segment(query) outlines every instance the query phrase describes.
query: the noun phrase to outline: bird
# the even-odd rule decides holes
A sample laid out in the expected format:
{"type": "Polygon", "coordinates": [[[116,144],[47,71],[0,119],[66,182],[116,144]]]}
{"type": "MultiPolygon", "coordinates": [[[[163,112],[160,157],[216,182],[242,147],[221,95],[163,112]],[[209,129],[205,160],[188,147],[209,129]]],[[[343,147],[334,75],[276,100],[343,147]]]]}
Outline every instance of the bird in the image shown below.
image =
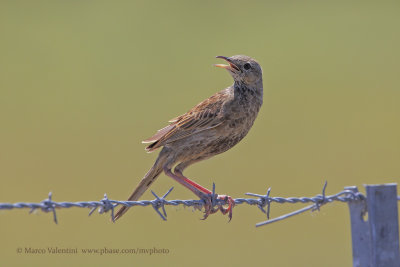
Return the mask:
{"type": "MultiPolygon", "coordinates": [[[[220,210],[224,215],[228,213],[229,221],[232,217],[232,210],[235,204],[234,200],[230,196],[222,195],[217,195],[218,199],[225,200],[226,205],[220,205],[215,208],[212,204],[212,192],[193,181],[183,175],[183,171],[189,166],[196,163],[227,151],[241,141],[247,134],[255,121],[263,102],[263,89],[262,68],[256,60],[248,56],[242,55],[235,55],[230,57],[220,56],[215,57],[223,60],[228,64],[215,64],[216,67],[226,69],[234,81],[232,85],[204,100],[184,114],[170,120],[167,126],[159,130],[151,137],[141,142],[149,145],[144,149],[149,153],[162,148],[154,164],[142,179],[127,201],[135,201],[140,198],[162,172],[176,181],[191,191],[205,203],[205,210],[204,219],[220,210]]],[[[114,220],[118,219],[127,212],[128,207],[122,206],[115,215],[114,220]]]]}

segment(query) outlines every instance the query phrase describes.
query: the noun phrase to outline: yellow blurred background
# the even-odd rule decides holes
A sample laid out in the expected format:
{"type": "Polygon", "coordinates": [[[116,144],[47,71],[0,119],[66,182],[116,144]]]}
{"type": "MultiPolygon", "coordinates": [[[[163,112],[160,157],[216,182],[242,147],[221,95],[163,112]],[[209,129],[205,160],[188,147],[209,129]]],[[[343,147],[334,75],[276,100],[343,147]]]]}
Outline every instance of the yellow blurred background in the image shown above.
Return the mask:
{"type": "MultiPolygon", "coordinates": [[[[1,1],[0,6],[0,178],[0,202],[40,202],[51,190],[55,201],[100,200],[106,192],[111,199],[125,200],[156,158],[156,153],[146,154],[141,141],[165,125],[168,120],[185,112],[199,102],[233,83],[228,73],[211,65],[222,62],[213,57],[244,54],[257,58],[264,70],[264,104],[254,126],[247,137],[229,152],[189,168],[185,174],[208,188],[216,182],[217,192],[241,198],[247,192],[263,194],[272,186],[271,196],[313,196],[320,193],[324,180],[328,181],[327,194],[334,194],[349,185],[356,185],[364,192],[363,184],[400,182],[400,5],[398,1],[65,1],[1,1]]],[[[51,213],[36,212],[30,215],[27,210],[0,211],[0,258],[3,266],[156,266],[266,266],[352,266],[351,239],[347,204],[335,203],[323,207],[320,212],[308,213],[277,223],[256,229],[254,224],[266,218],[256,207],[240,205],[234,209],[233,219],[229,224],[227,217],[217,214],[202,222],[202,212],[182,207],[167,207],[168,222],[162,221],[151,207],[133,209],[114,225],[109,220],[109,214],[87,216],[88,209],[58,209],[59,225],[53,224],[51,213]],[[17,253],[17,248],[40,248],[150,248],[169,249],[169,254],[147,254],[87,255],[79,254],[37,255],[17,253]]],[[[162,174],[152,189],[160,195],[175,186],[168,199],[194,199],[193,194],[162,174]]],[[[303,206],[273,204],[270,214],[274,217],[303,206]]],[[[153,199],[148,191],[142,199],[153,199]]]]}

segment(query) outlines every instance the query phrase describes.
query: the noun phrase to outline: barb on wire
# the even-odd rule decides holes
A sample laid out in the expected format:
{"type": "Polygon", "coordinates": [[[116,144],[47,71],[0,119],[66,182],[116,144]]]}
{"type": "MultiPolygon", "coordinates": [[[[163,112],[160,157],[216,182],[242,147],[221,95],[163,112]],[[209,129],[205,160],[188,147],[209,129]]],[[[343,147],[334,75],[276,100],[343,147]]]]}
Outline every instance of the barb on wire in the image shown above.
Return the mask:
{"type": "MultiPolygon", "coordinates": [[[[245,194],[255,198],[238,198],[234,199],[235,205],[245,204],[257,206],[267,217],[267,221],[256,224],[257,227],[285,219],[304,212],[310,210],[314,211],[319,210],[321,206],[335,201],[342,202],[347,202],[359,200],[365,200],[365,196],[359,192],[354,192],[350,190],[344,190],[336,194],[327,196],[326,194],[327,182],[325,182],[321,193],[313,197],[290,197],[286,198],[280,197],[270,197],[271,189],[269,187],[265,195],[250,193],[245,194]],[[295,211],[270,220],[270,209],[273,202],[281,204],[286,203],[314,203],[311,205],[295,211]]],[[[165,221],[167,220],[166,205],[178,206],[179,205],[201,209],[206,204],[206,200],[167,200],[166,198],[174,188],[170,188],[161,198],[155,192],[151,191],[155,199],[153,200],[131,201],[122,201],[112,200],[108,198],[107,194],[99,201],[63,202],[56,202],[52,200],[52,193],[50,192],[47,198],[39,203],[26,203],[20,202],[12,204],[8,203],[0,203],[0,209],[20,209],[29,208],[30,212],[39,209],[45,212],[52,212],[54,222],[58,224],[56,209],[77,207],[82,208],[90,208],[89,216],[97,209],[100,214],[111,211],[111,220],[115,222],[114,209],[119,205],[128,207],[137,206],[152,206],[156,213],[165,221]]],[[[218,199],[218,195],[215,192],[215,183],[213,187],[211,200],[212,206],[219,206],[228,204],[226,199],[218,199]]]]}
{"type": "MultiPolygon", "coordinates": [[[[41,202],[44,206],[42,207],[42,211],[47,212],[51,211],[53,214],[53,219],[56,224],[58,224],[56,210],[55,212],[55,207],[52,201],[52,192],[50,192],[47,199],[46,199],[41,202]]],[[[34,208],[33,207],[30,211],[31,214],[34,210],[34,208]]]]}
{"type": "Polygon", "coordinates": [[[166,221],[167,214],[165,209],[165,205],[166,201],[165,198],[173,189],[173,187],[169,189],[161,198],[159,197],[152,191],[151,192],[156,198],[157,201],[154,201],[154,203],[152,205],[155,210],[161,218],[165,221],[166,221]],[[159,208],[162,208],[163,214],[160,213],[159,208]]]}

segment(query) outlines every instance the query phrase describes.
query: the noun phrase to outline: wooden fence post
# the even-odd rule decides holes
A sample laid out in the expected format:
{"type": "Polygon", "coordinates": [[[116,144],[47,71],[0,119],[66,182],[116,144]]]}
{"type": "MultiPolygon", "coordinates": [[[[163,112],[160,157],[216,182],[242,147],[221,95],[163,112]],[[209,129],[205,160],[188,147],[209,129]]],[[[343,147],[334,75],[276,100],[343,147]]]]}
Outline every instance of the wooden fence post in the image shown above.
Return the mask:
{"type": "MultiPolygon", "coordinates": [[[[382,185],[366,185],[366,200],[351,201],[348,203],[350,211],[352,238],[353,256],[353,267],[400,267],[399,232],[397,196],[397,184],[384,184],[382,185]]],[[[357,192],[357,187],[348,187],[345,189],[357,192]]]]}

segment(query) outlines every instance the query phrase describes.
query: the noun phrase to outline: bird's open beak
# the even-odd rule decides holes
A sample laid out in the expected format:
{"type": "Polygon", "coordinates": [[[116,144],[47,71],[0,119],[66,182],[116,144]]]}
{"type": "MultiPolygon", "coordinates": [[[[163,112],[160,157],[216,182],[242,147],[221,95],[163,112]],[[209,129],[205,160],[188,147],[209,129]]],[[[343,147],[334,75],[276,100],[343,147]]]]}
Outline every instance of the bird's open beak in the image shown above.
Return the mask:
{"type": "Polygon", "coordinates": [[[223,68],[233,71],[233,70],[240,71],[240,69],[233,63],[231,61],[228,57],[222,56],[216,56],[216,58],[221,58],[225,60],[229,63],[229,65],[223,64],[215,64],[214,66],[223,68]]]}

